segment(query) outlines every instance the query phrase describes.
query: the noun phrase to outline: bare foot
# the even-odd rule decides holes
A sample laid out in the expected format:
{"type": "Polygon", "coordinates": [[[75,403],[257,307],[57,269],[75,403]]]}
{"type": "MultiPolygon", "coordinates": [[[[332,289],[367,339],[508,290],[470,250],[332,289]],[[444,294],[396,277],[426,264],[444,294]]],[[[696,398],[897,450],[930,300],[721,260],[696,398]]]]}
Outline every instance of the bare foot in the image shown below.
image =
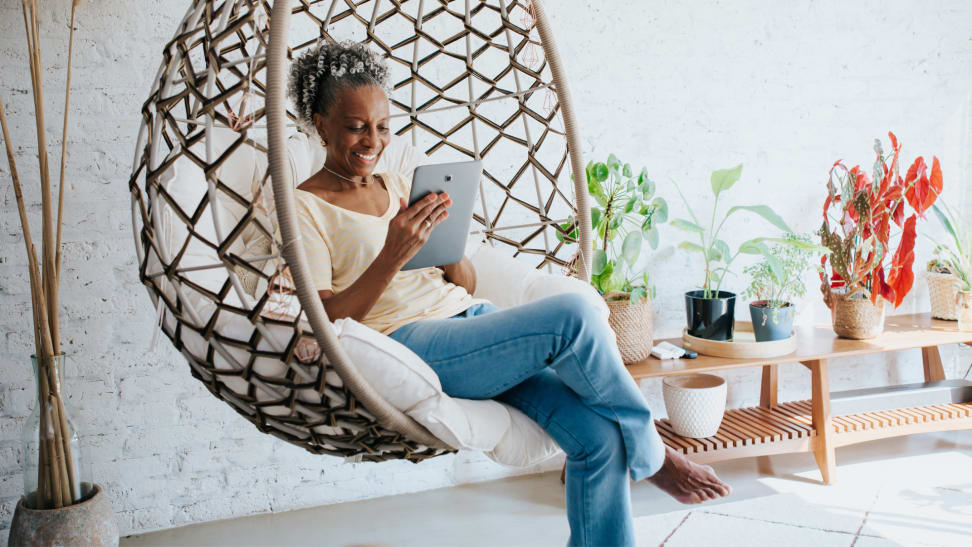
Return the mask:
{"type": "Polygon", "coordinates": [[[719,479],[711,467],[697,464],[690,461],[683,455],[666,446],[666,457],[662,468],[648,480],[681,503],[686,504],[695,504],[728,496],[732,489],[719,479]]]}

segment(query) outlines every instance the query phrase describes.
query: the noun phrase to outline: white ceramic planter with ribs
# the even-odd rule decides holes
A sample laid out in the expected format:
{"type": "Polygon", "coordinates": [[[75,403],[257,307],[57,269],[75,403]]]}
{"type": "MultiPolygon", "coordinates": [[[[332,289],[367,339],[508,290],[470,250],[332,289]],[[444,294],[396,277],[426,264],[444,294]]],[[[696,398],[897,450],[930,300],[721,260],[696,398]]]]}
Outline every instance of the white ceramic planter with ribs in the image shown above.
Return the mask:
{"type": "Polygon", "coordinates": [[[693,375],[668,377],[663,380],[663,396],[671,425],[675,432],[683,437],[701,438],[714,436],[720,427],[726,406],[727,394],[727,384],[724,378],[709,374],[695,374],[693,375]]]}

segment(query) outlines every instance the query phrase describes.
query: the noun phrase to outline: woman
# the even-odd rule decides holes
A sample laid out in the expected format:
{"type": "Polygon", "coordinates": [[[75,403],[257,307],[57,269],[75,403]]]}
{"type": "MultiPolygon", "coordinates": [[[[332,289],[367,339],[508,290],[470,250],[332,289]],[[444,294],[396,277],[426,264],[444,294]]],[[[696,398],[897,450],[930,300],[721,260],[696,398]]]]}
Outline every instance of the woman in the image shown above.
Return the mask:
{"type": "Polygon", "coordinates": [[[392,337],[420,355],[438,374],[446,394],[471,399],[494,398],[514,406],[539,423],[566,452],[566,502],[572,545],[634,545],[628,477],[636,481],[646,478],[683,503],[696,503],[728,495],[729,489],[709,467],[696,465],[664,446],[655,430],[651,412],[637,386],[624,368],[608,326],[580,296],[562,294],[501,312],[488,301],[472,298],[477,278],[467,257],[455,264],[401,272],[402,267],[426,241],[432,229],[447,217],[450,201],[447,194],[430,195],[408,207],[409,179],[398,173],[373,174],[375,165],[389,141],[387,83],[387,69],[382,60],[363,45],[327,44],[306,53],[295,62],[291,72],[291,94],[303,123],[313,128],[328,148],[324,168],[299,185],[297,195],[302,241],[308,255],[316,287],[330,319],[350,317],[392,337]]]}

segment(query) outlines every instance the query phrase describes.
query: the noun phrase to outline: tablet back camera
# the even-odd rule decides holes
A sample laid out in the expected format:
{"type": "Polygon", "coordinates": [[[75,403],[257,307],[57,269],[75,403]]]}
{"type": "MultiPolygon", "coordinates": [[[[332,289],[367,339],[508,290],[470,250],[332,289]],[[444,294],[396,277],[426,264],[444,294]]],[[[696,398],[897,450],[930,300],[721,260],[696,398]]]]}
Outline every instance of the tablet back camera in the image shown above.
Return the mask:
{"type": "Polygon", "coordinates": [[[451,182],[452,180],[452,175],[447,175],[449,174],[445,175],[444,180],[447,182],[451,182]]]}

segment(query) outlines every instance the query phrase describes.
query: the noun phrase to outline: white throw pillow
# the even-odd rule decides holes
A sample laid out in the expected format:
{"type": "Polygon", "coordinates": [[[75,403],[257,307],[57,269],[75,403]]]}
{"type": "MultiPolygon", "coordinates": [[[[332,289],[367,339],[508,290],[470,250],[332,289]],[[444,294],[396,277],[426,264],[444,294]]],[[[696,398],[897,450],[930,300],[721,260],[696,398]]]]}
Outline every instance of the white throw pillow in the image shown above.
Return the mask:
{"type": "Polygon", "coordinates": [[[477,277],[475,297],[488,299],[495,305],[504,309],[534,301],[553,295],[565,293],[576,293],[581,295],[593,306],[599,310],[603,318],[607,320],[609,309],[600,294],[589,284],[575,278],[557,274],[550,274],[536,269],[510,255],[508,251],[484,244],[472,251],[469,258],[477,277]]]}
{"type": "Polygon", "coordinates": [[[405,413],[426,427],[434,435],[454,448],[463,448],[479,450],[492,450],[506,434],[510,423],[509,411],[501,404],[492,400],[469,400],[455,399],[442,392],[441,384],[435,372],[415,353],[399,342],[351,319],[345,318],[333,322],[341,345],[364,378],[395,408],[405,413]]]}

